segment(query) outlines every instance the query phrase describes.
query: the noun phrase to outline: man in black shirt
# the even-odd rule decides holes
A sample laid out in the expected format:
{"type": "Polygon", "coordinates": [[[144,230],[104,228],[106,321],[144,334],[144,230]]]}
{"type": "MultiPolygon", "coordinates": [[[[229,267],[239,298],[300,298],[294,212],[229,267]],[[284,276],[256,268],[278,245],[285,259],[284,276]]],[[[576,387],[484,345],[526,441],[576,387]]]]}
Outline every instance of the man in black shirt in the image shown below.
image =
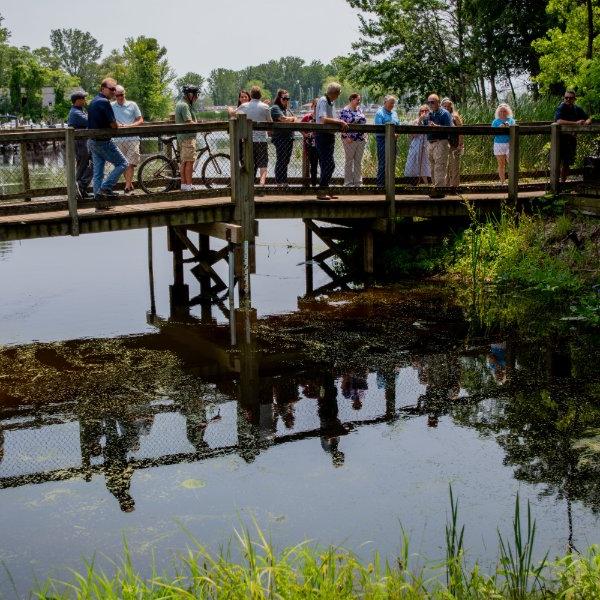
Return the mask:
{"type": "MultiPolygon", "coordinates": [[[[97,210],[107,210],[110,206],[105,202],[118,196],[112,189],[128,166],[128,162],[111,138],[89,139],[89,149],[92,155],[93,165],[93,183],[94,195],[97,202],[97,210]],[[106,161],[114,165],[113,170],[104,179],[104,169],[106,161]]],[[[117,83],[113,78],[107,78],[101,82],[100,93],[93,99],[88,108],[88,129],[118,129],[118,125],[110,101],[114,98],[117,83]]]]}
{"type": "MultiPolygon", "coordinates": [[[[591,124],[591,120],[585,111],[579,106],[575,104],[576,98],[576,93],[572,90],[566,90],[564,97],[564,102],[559,105],[555,114],[555,123],[562,125],[570,125],[574,124],[583,125],[591,124]]],[[[561,174],[561,181],[565,182],[569,174],[570,166],[574,163],[576,156],[577,140],[575,135],[571,134],[561,134],[559,144],[560,152],[561,174]]]]}
{"type": "MultiPolygon", "coordinates": [[[[87,144],[87,140],[83,139],[77,139],[75,148],[76,154],[76,178],[79,195],[80,200],[89,200],[93,199],[93,195],[88,193],[88,188],[92,178],[92,167],[91,158],[87,144]]],[[[71,97],[72,107],[69,112],[67,124],[75,129],[88,129],[88,118],[85,107],[87,93],[82,91],[72,93],[71,97]]]]}

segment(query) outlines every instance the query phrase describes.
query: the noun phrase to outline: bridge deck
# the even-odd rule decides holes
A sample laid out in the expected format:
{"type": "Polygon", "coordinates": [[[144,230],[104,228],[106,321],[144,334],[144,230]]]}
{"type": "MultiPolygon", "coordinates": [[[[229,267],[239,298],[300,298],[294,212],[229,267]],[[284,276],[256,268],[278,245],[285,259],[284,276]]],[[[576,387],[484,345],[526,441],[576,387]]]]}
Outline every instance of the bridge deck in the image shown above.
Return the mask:
{"type": "MultiPolygon", "coordinates": [[[[92,205],[84,205],[78,210],[80,233],[92,233],[174,225],[189,225],[197,223],[231,222],[234,218],[234,205],[229,197],[176,198],[144,203],[143,197],[118,201],[109,212],[96,212],[92,205]]],[[[255,198],[256,219],[301,218],[318,218],[353,219],[385,218],[389,215],[385,195],[345,195],[333,200],[317,200],[314,195],[271,195],[255,198]]],[[[48,200],[40,202],[17,203],[4,207],[0,215],[0,241],[70,235],[71,220],[64,200],[48,200]]],[[[434,199],[424,195],[396,195],[396,216],[443,217],[468,216],[465,200],[474,204],[476,209],[482,212],[494,212],[508,197],[506,192],[492,193],[473,193],[460,196],[452,195],[439,199],[434,199]]],[[[530,200],[543,196],[543,191],[524,191],[519,194],[519,200],[530,200]]]]}

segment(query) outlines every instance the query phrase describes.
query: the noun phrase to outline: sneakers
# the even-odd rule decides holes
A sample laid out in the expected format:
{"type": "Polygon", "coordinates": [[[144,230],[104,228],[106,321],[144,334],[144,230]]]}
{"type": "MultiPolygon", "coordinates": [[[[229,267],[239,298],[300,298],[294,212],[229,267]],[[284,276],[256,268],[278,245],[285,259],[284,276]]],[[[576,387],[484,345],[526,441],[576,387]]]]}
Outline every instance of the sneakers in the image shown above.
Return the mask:
{"type": "Polygon", "coordinates": [[[191,184],[181,184],[181,191],[189,192],[192,191],[199,191],[202,187],[191,184]]]}
{"type": "Polygon", "coordinates": [[[101,189],[99,194],[94,197],[96,204],[96,211],[106,211],[111,209],[110,202],[108,201],[118,198],[120,195],[112,190],[101,189]]]}

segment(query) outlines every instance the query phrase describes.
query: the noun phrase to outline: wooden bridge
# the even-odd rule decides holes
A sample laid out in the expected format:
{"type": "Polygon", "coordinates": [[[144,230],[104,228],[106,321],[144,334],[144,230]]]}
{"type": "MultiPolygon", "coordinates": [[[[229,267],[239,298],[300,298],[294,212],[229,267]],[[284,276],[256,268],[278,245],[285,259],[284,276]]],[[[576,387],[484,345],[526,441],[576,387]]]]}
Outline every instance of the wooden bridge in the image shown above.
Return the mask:
{"type": "MultiPolygon", "coordinates": [[[[491,183],[497,175],[489,171],[465,174],[459,188],[444,189],[445,198],[430,198],[431,186],[416,184],[398,175],[399,142],[410,135],[431,132],[428,127],[400,126],[351,125],[349,130],[385,138],[385,185],[378,188],[373,177],[360,187],[342,187],[338,178],[330,191],[339,198],[319,201],[308,183],[307,163],[303,162],[302,177],[292,178],[288,187],[255,185],[252,138],[254,131],[290,130],[297,136],[316,131],[340,132],[336,126],[292,123],[279,124],[254,124],[242,115],[232,121],[184,125],[160,124],[106,131],[49,130],[0,134],[0,144],[20,149],[21,183],[19,190],[0,194],[0,241],[5,241],[168,226],[169,230],[169,250],[173,253],[175,269],[173,292],[180,303],[189,298],[183,277],[185,261],[195,263],[192,273],[201,283],[201,297],[189,299],[192,304],[224,297],[222,293],[239,285],[240,299],[249,298],[255,239],[260,219],[303,219],[306,226],[307,261],[314,261],[327,271],[326,259],[340,253],[337,240],[349,238],[363,242],[365,273],[373,272],[373,235],[394,233],[397,221],[404,218],[470,218],[473,214],[497,212],[504,202],[518,209],[549,192],[559,192],[559,141],[561,132],[599,133],[600,126],[520,125],[509,128],[510,152],[508,186],[491,183]],[[158,151],[164,137],[184,132],[220,136],[230,155],[230,171],[222,174],[210,189],[191,192],[177,191],[121,197],[108,212],[96,212],[93,203],[78,203],[75,176],[75,145],[77,140],[93,138],[135,138],[152,141],[158,151]],[[60,178],[61,186],[34,187],[30,173],[28,147],[35,143],[52,145],[65,151],[60,178]],[[229,282],[225,284],[212,267],[221,260],[229,262],[229,282]],[[312,256],[312,235],[318,235],[327,247],[326,252],[312,256]],[[541,155],[534,163],[537,169],[527,169],[534,146],[541,155]],[[225,241],[225,246],[216,251],[209,246],[211,238],[225,241]],[[199,234],[198,243],[192,241],[190,233],[199,234]]],[[[437,128],[436,132],[450,132],[464,136],[466,147],[476,139],[484,139],[491,153],[492,137],[499,131],[488,126],[465,126],[456,128],[437,128]]]]}

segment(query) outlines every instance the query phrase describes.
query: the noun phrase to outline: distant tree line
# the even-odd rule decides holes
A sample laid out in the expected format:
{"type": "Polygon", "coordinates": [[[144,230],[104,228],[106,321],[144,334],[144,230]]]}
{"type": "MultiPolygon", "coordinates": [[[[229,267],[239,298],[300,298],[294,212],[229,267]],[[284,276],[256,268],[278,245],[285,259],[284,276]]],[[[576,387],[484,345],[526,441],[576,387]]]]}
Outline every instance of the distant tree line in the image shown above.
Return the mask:
{"type": "Polygon", "coordinates": [[[561,93],[567,87],[575,87],[593,112],[600,112],[600,8],[598,0],[409,0],[346,0],[356,10],[360,36],[346,56],[338,57],[326,64],[316,60],[308,63],[300,57],[287,56],[238,70],[215,68],[206,77],[192,71],[178,77],[168,62],[167,51],[155,38],[143,36],[127,38],[122,48],[103,54],[103,46],[90,33],[75,29],[57,29],[50,32],[49,45],[34,49],[10,45],[10,32],[0,14],[0,110],[35,119],[43,117],[41,97],[42,86],[52,86],[57,99],[51,111],[58,118],[64,118],[69,108],[68,90],[78,86],[93,94],[97,90],[99,81],[106,76],[113,76],[128,89],[128,95],[137,100],[147,120],[165,118],[172,109],[177,90],[185,83],[194,83],[202,88],[204,104],[230,105],[235,103],[239,90],[259,84],[269,98],[280,88],[287,89],[295,100],[306,102],[321,93],[328,82],[336,78],[344,85],[343,96],[354,90],[373,100],[390,91],[397,94],[410,106],[432,91],[449,96],[459,103],[496,103],[502,90],[514,91],[526,81],[532,96],[561,93]]]}

